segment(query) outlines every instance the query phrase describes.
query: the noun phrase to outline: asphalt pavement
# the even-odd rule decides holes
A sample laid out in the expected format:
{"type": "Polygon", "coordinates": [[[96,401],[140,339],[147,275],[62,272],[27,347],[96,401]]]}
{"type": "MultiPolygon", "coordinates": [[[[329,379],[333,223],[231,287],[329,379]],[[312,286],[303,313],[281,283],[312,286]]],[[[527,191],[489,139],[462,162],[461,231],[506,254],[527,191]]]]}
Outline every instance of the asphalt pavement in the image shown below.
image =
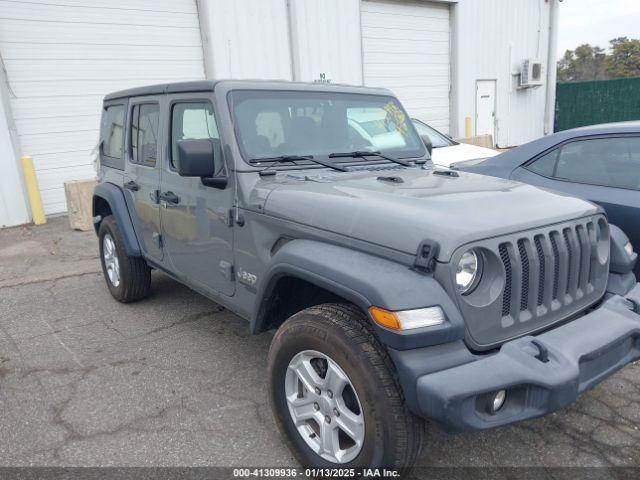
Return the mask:
{"type": "MultiPolygon", "coordinates": [[[[278,434],[267,400],[266,357],[273,332],[252,336],[245,321],[160,273],[154,272],[150,299],[125,306],[112,299],[102,279],[97,252],[97,240],[93,232],[70,231],[66,218],[53,218],[44,226],[0,229],[0,466],[296,466],[295,461],[278,434]]],[[[491,431],[451,436],[428,426],[428,441],[419,463],[425,466],[547,466],[640,466],[640,364],[627,367],[582,397],[577,403],[547,417],[491,431]]]]}

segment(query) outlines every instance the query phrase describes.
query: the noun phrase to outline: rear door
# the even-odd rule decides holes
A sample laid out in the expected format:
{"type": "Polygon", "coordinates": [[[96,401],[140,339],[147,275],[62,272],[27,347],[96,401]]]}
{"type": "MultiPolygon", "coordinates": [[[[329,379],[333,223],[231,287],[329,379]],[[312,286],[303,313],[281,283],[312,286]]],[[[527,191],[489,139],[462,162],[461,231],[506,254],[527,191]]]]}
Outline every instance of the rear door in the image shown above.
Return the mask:
{"type": "Polygon", "coordinates": [[[189,284],[206,291],[231,296],[235,291],[233,264],[233,229],[230,225],[230,212],[233,205],[233,189],[232,184],[223,189],[204,186],[200,178],[182,177],[176,171],[177,142],[184,139],[219,138],[212,102],[205,95],[182,94],[170,96],[165,130],[168,138],[160,191],[163,244],[167,257],[166,261],[172,271],[185,278],[189,284]]]}
{"type": "Polygon", "coordinates": [[[158,191],[160,183],[160,155],[162,146],[159,137],[162,117],[160,113],[162,98],[141,97],[137,99],[132,99],[129,104],[126,162],[124,180],[125,196],[136,234],[144,254],[152,260],[161,261],[163,257],[163,252],[160,241],[160,213],[158,201],[158,191]]]}

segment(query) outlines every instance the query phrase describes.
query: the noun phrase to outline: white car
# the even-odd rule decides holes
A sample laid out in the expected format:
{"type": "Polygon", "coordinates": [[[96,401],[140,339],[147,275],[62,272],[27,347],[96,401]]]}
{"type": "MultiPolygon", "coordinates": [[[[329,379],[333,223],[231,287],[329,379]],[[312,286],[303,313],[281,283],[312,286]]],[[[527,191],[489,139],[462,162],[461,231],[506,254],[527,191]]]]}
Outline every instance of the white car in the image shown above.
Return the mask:
{"type": "Polygon", "coordinates": [[[416,119],[412,119],[415,127],[418,133],[421,137],[425,136],[429,138],[433,146],[433,150],[431,155],[433,163],[440,166],[448,167],[453,163],[461,161],[477,159],[483,159],[494,156],[501,153],[492,149],[466,144],[456,142],[448,136],[439,132],[433,128],[421,121],[416,119]]]}
{"type": "MultiPolygon", "coordinates": [[[[348,120],[353,149],[369,150],[382,150],[399,147],[405,145],[405,139],[398,129],[394,125],[394,119],[388,114],[381,113],[381,109],[352,109],[348,115],[348,120]]],[[[438,131],[418,119],[411,119],[420,137],[429,139],[433,147],[431,157],[434,164],[447,168],[453,163],[470,160],[483,159],[497,155],[498,151],[491,149],[457,142],[448,136],[438,131]]]]}

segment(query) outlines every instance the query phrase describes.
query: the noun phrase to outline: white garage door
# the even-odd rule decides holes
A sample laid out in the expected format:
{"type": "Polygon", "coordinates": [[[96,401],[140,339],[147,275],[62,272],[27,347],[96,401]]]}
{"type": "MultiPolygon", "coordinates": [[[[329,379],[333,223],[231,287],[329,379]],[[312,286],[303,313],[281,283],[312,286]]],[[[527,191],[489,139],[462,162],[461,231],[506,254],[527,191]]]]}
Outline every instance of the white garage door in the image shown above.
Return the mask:
{"type": "Polygon", "coordinates": [[[363,0],[361,4],[361,17],[363,40],[364,75],[365,85],[389,88],[399,97],[410,115],[419,119],[446,133],[449,132],[450,47],[449,5],[445,3],[398,1],[371,1],[363,0]]]}
{"type": "Polygon", "coordinates": [[[0,50],[9,81],[12,108],[22,154],[33,156],[46,213],[50,214],[66,211],[63,182],[74,179],[90,178],[94,176],[91,153],[97,142],[101,99],[107,92],[141,85],[204,78],[203,58],[196,0],[46,0],[10,1],[0,0],[0,50]]]}

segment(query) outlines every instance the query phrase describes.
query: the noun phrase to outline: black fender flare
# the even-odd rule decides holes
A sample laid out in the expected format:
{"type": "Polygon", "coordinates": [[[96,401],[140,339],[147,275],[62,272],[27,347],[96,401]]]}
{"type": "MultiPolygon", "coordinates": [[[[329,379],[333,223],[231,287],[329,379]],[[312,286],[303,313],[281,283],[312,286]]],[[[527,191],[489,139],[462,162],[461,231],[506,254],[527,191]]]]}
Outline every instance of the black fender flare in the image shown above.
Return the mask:
{"type": "MultiPolygon", "coordinates": [[[[104,182],[97,185],[94,190],[93,197],[93,207],[94,217],[96,214],[96,198],[101,198],[107,202],[122,234],[125,245],[125,250],[128,256],[136,257],[142,255],[139,241],[136,235],[123,192],[119,187],[112,183],[104,182]]],[[[97,234],[99,226],[99,222],[94,224],[97,234]]]]}
{"type": "Polygon", "coordinates": [[[627,274],[633,271],[639,255],[635,252],[630,256],[625,250],[625,246],[629,241],[629,239],[622,229],[613,224],[609,224],[610,232],[610,272],[618,274],[627,274]]]}
{"type": "Polygon", "coordinates": [[[258,288],[251,321],[251,331],[255,333],[262,332],[267,322],[267,314],[272,293],[279,279],[290,276],[306,281],[335,294],[356,305],[366,313],[382,342],[391,347],[404,350],[462,339],[465,333],[464,322],[457,308],[442,286],[431,276],[414,271],[408,266],[383,258],[348,248],[312,240],[292,240],[281,247],[273,257],[258,288]],[[371,319],[367,310],[373,305],[392,311],[408,310],[440,305],[445,314],[447,321],[442,325],[401,332],[393,331],[380,326],[371,319]]]}

